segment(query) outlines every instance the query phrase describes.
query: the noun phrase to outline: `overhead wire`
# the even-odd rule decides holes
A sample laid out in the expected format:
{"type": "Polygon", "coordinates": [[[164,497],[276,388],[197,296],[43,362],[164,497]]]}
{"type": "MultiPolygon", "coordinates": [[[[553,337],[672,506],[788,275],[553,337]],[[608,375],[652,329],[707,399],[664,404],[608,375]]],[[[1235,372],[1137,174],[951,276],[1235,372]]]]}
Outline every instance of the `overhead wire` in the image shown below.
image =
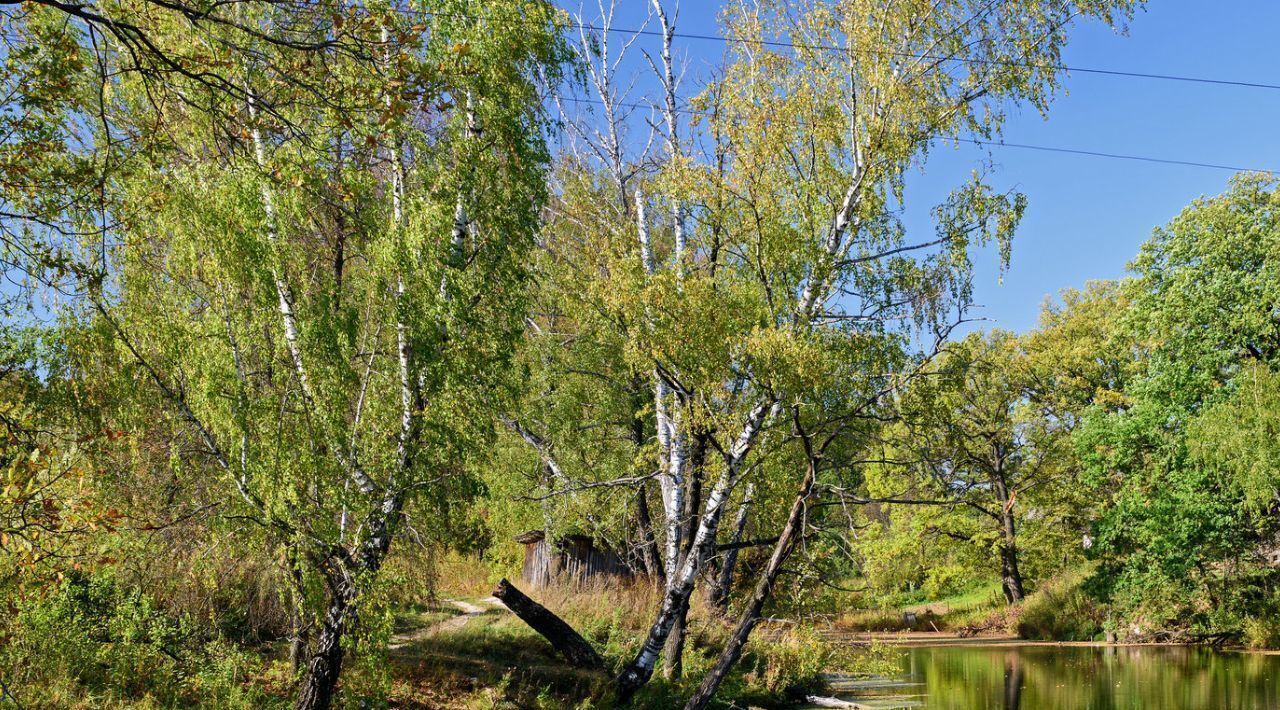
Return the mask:
{"type": "MultiPolygon", "coordinates": [[[[672,35],[673,39],[722,42],[736,44],[757,44],[768,47],[889,56],[906,59],[979,65],[1030,68],[1122,78],[1177,82],[1268,90],[1280,90],[1280,83],[1176,74],[1092,67],[1060,63],[1042,63],[1004,59],[985,59],[929,54],[920,54],[892,49],[879,49],[872,47],[853,47],[816,43],[794,42],[775,39],[759,39],[730,35],[721,35],[675,31],[672,35]]],[[[662,38],[663,32],[642,27],[600,26],[585,22],[570,20],[564,26],[585,31],[662,38]]],[[[413,10],[409,13],[421,16],[461,18],[476,20],[488,20],[492,18],[466,13],[413,10]]]]}
{"type": "MultiPolygon", "coordinates": [[[[910,59],[978,65],[1013,66],[1121,78],[1155,80],[1268,90],[1280,90],[1280,84],[1273,83],[1089,67],[1057,63],[1053,64],[921,54],[884,49],[843,47],[816,43],[804,43],[676,31],[672,33],[673,39],[680,39],[734,43],[753,43],[771,47],[824,51],[861,53],[910,59]]],[[[1106,159],[1240,172],[1280,173],[1273,169],[1241,166],[1185,159],[1170,158],[1088,149],[995,140],[955,135],[937,135],[933,139],[968,143],[981,147],[999,147],[1106,159]]],[[[565,23],[568,27],[586,31],[663,38],[662,31],[631,27],[602,26],[571,20],[565,23]]],[[[477,14],[416,10],[410,12],[421,16],[461,18],[475,20],[491,20],[477,14]]],[[[563,101],[604,105],[604,100],[576,97],[560,97],[563,101]]],[[[615,106],[631,108],[657,108],[649,105],[632,102],[615,102],[615,106]]],[[[690,109],[676,109],[681,113],[692,115],[710,115],[690,109]]]]}
{"type": "MultiPolygon", "coordinates": [[[[940,134],[932,137],[936,141],[954,141],[972,144],[981,147],[1000,147],[1119,160],[1241,172],[1254,172],[1280,174],[1280,171],[1267,168],[1249,167],[1180,159],[1168,158],[1083,149],[1005,141],[1001,139],[987,139],[947,134],[940,134]]],[[[604,105],[604,100],[578,97],[561,97],[560,100],[580,104],[604,105]]],[[[615,106],[634,109],[658,109],[658,107],[638,102],[615,102],[615,106]]],[[[710,112],[681,108],[676,111],[687,115],[710,116],[710,112]]]]}

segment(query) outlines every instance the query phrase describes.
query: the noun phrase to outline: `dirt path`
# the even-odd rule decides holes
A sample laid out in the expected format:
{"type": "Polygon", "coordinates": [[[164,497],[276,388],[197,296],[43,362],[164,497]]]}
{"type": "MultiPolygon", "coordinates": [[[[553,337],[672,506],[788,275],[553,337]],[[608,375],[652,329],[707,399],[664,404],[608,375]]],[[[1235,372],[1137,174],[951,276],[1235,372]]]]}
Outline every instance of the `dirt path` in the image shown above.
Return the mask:
{"type": "Polygon", "coordinates": [[[479,600],[488,606],[480,606],[467,601],[447,599],[442,601],[459,609],[461,614],[426,626],[401,633],[393,635],[388,647],[391,651],[403,648],[442,632],[450,632],[462,628],[474,617],[496,608],[506,608],[495,597],[479,600]]]}

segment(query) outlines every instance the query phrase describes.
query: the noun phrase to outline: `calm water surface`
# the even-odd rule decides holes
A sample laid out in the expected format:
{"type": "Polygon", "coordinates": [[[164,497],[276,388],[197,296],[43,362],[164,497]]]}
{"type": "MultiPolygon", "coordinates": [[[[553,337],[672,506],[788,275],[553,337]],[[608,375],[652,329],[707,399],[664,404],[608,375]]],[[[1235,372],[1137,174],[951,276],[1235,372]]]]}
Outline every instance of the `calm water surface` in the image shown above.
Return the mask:
{"type": "Polygon", "coordinates": [[[1200,648],[1172,647],[1112,647],[1024,646],[1016,647],[942,646],[904,649],[902,681],[875,688],[847,688],[839,695],[878,708],[922,707],[931,709],[985,710],[1280,710],[1280,656],[1216,651],[1200,648]]]}

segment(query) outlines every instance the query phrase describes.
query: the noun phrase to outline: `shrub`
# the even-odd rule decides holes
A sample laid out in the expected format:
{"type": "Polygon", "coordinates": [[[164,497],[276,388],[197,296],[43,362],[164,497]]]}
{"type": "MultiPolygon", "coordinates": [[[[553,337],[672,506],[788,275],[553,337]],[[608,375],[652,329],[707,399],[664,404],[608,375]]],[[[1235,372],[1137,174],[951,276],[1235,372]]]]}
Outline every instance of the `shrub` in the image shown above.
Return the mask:
{"type": "Polygon", "coordinates": [[[1240,621],[1241,642],[1247,647],[1253,649],[1280,649],[1280,595],[1273,595],[1262,600],[1240,621]]]}
{"type": "Polygon", "coordinates": [[[147,597],[123,589],[106,577],[87,577],[76,574],[65,579],[49,596],[21,601],[3,653],[6,666],[17,671],[12,677],[31,689],[59,677],[69,678],[88,689],[138,698],[148,694],[165,698],[176,697],[181,679],[177,671],[189,627],[160,613],[147,597]]]}
{"type": "Polygon", "coordinates": [[[6,624],[0,649],[0,671],[12,686],[27,691],[21,702],[36,706],[59,706],[86,703],[96,706],[136,705],[230,707],[266,707],[271,700],[252,686],[249,673],[263,671],[262,659],[223,643],[210,643],[201,638],[189,618],[169,615],[153,600],[136,588],[122,586],[109,576],[72,574],[46,593],[15,601],[17,612],[6,624]]]}
{"type": "Polygon", "coordinates": [[[1099,602],[1089,594],[1084,585],[1091,570],[1079,569],[1065,573],[1046,582],[1023,602],[1016,629],[1022,638],[1067,641],[1092,640],[1102,632],[1105,613],[1099,602]]]}
{"type": "Polygon", "coordinates": [[[746,675],[747,686],[758,686],[769,694],[820,689],[824,684],[824,675],[831,674],[858,676],[891,675],[899,671],[899,652],[888,645],[875,643],[868,646],[854,646],[849,644],[829,642],[814,629],[807,627],[797,627],[772,638],[762,634],[753,640],[751,655],[756,664],[746,675]]]}

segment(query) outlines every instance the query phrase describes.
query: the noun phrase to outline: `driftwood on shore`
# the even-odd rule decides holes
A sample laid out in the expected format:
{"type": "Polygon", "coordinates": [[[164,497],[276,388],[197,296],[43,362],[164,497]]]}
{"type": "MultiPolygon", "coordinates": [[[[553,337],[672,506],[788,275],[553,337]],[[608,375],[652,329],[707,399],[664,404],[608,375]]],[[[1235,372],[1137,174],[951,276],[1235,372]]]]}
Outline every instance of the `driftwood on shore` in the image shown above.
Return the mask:
{"type": "Polygon", "coordinates": [[[825,708],[835,708],[851,710],[869,710],[871,706],[858,703],[830,697],[808,695],[803,699],[809,704],[825,708]]]}
{"type": "Polygon", "coordinates": [[[493,596],[502,601],[508,609],[546,639],[556,651],[577,667],[588,669],[604,669],[604,661],[591,645],[570,626],[555,614],[524,594],[510,583],[507,579],[503,578],[494,589],[493,596]]]}

